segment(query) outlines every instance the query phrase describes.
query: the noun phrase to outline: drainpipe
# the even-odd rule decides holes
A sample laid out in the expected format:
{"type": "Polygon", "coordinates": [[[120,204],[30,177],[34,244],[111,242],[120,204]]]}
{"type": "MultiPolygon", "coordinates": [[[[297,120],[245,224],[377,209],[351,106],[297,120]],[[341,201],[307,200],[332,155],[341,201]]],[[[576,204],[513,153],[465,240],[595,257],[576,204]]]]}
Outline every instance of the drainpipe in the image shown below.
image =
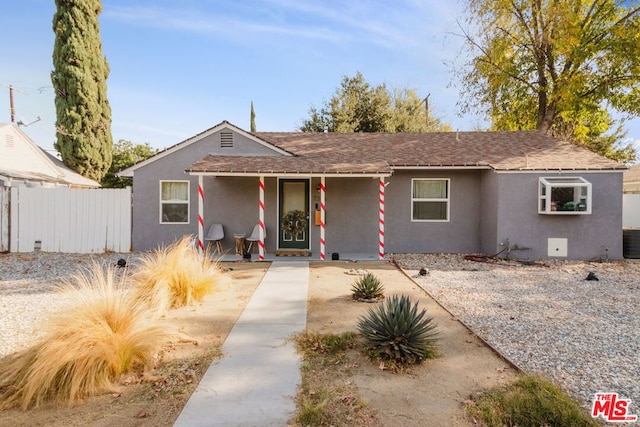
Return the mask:
{"type": "Polygon", "coordinates": [[[321,175],[320,180],[320,256],[321,260],[325,260],[325,254],[326,250],[325,247],[326,243],[325,238],[325,221],[326,209],[325,200],[326,194],[325,177],[321,175]]]}

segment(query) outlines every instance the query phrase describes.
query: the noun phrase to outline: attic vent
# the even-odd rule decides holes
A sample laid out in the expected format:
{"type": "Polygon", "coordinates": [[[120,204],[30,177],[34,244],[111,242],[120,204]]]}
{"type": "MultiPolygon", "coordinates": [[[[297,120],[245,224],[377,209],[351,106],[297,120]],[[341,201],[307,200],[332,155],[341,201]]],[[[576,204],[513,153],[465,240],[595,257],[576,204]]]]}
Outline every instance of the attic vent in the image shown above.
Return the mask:
{"type": "Polygon", "coordinates": [[[14,148],[14,139],[13,135],[5,135],[6,142],[6,146],[9,148],[14,148]]]}
{"type": "Polygon", "coordinates": [[[220,147],[223,148],[233,148],[233,133],[231,132],[221,132],[220,137],[220,147]]]}

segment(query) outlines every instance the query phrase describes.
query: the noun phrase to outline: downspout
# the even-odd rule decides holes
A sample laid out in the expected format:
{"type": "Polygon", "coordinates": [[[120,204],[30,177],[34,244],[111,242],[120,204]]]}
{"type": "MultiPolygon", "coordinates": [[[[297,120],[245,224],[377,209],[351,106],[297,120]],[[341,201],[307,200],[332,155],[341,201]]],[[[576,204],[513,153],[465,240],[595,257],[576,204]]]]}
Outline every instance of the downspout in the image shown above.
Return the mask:
{"type": "Polygon", "coordinates": [[[259,248],[259,260],[263,262],[265,255],[265,245],[264,243],[265,237],[264,210],[265,210],[264,197],[265,188],[264,181],[264,176],[260,175],[259,178],[259,240],[258,244],[259,248]]]}
{"type": "Polygon", "coordinates": [[[204,225],[203,212],[204,202],[203,179],[203,175],[198,175],[198,192],[199,196],[198,201],[198,250],[200,258],[204,260],[204,243],[203,245],[204,237],[204,225]]]}
{"type": "Polygon", "coordinates": [[[325,222],[326,208],[325,201],[326,195],[325,176],[321,176],[320,179],[320,256],[321,260],[325,260],[325,254],[326,250],[325,247],[326,243],[325,236],[325,222]]]}

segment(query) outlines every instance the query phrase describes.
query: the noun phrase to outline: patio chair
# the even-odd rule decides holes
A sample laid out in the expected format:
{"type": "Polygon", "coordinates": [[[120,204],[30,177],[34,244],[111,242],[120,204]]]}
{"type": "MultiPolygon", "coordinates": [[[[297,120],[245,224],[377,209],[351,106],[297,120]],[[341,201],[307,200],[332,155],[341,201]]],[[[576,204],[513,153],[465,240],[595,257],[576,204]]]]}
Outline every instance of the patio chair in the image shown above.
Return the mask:
{"type": "MultiPolygon", "coordinates": [[[[246,242],[248,242],[248,246],[247,251],[250,254],[252,249],[258,246],[258,243],[260,239],[260,225],[256,224],[254,227],[252,232],[250,236],[246,238],[246,242]]],[[[264,239],[266,239],[266,228],[264,234],[264,239]]]]}
{"type": "Polygon", "coordinates": [[[217,252],[222,255],[223,250],[222,241],[224,238],[224,230],[222,224],[212,224],[206,237],[205,238],[205,242],[207,242],[207,250],[209,250],[209,247],[214,241],[216,245],[216,249],[213,253],[217,252]]]}

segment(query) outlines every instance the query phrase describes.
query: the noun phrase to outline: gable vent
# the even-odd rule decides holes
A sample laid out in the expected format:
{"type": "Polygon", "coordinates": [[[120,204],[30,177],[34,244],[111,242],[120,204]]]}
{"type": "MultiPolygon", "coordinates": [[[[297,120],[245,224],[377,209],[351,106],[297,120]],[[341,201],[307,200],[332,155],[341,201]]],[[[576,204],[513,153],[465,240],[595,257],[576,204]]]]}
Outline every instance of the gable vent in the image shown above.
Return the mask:
{"type": "Polygon", "coordinates": [[[233,133],[231,132],[221,132],[220,137],[220,147],[223,148],[233,148],[233,133]]]}
{"type": "Polygon", "coordinates": [[[9,148],[14,148],[14,139],[13,135],[5,135],[6,142],[6,146],[9,148]]]}

